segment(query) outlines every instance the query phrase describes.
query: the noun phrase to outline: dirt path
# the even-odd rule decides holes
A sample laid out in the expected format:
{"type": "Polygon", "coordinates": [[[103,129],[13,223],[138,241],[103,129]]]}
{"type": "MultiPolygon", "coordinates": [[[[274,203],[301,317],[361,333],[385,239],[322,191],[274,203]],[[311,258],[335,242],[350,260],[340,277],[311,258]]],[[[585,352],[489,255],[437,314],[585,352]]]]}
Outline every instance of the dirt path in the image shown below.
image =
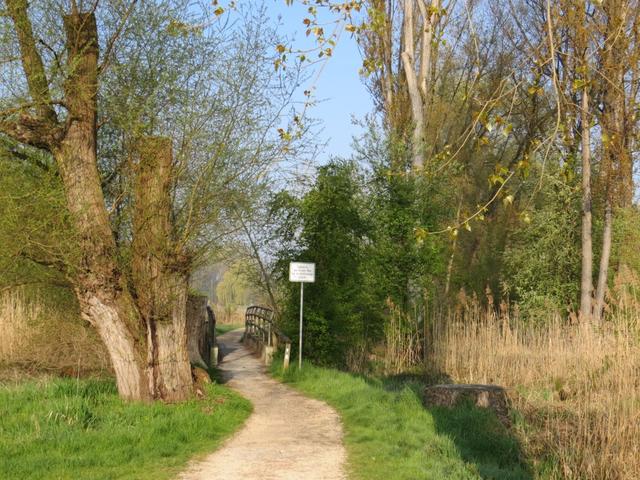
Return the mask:
{"type": "Polygon", "coordinates": [[[342,427],[337,413],[324,403],[304,396],[267,376],[261,363],[239,341],[243,330],[236,330],[220,336],[218,341],[225,356],[220,366],[228,385],[239,392],[253,403],[254,411],[243,428],[215,452],[202,461],[193,464],[178,478],[185,480],[345,480],[344,465],[346,455],[342,442],[342,427]]]}

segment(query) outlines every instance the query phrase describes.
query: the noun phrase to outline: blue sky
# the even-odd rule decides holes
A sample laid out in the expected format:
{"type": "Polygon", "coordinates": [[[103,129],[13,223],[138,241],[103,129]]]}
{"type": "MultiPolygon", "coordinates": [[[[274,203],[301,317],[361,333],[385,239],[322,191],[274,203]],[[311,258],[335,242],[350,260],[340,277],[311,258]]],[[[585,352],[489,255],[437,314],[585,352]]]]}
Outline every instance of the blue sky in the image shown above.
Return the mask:
{"type": "MultiPolygon", "coordinates": [[[[371,112],[373,107],[371,99],[358,73],[362,60],[354,38],[348,32],[343,32],[332,57],[328,59],[315,84],[315,96],[318,102],[309,112],[310,116],[319,119],[322,123],[322,139],[326,139],[328,144],[317,160],[323,163],[332,156],[350,156],[352,137],[362,131],[359,126],[353,125],[352,118],[363,119],[365,115],[371,112]]],[[[288,7],[284,0],[269,0],[267,3],[271,10],[274,22],[281,15],[282,33],[288,36],[293,36],[294,40],[291,47],[303,49],[313,45],[305,35],[306,29],[302,22],[304,18],[308,17],[307,8],[297,3],[288,7]]],[[[316,64],[312,80],[321,64],[316,64]]],[[[336,17],[325,16],[326,20],[336,17]]]]}

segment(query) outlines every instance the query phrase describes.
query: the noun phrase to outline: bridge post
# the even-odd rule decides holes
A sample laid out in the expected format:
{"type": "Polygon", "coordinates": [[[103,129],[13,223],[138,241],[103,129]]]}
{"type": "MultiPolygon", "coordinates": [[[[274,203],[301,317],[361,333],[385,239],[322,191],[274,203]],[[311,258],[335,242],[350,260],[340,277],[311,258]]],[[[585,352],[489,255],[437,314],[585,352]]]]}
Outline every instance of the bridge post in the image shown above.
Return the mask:
{"type": "Polygon", "coordinates": [[[287,370],[289,366],[291,349],[291,345],[290,343],[286,343],[284,357],[284,370],[287,370]]]}
{"type": "Polygon", "coordinates": [[[263,350],[263,356],[264,364],[267,366],[271,365],[273,358],[274,351],[273,347],[264,345],[263,350]]]}
{"type": "Polygon", "coordinates": [[[217,344],[213,345],[215,346],[211,346],[210,351],[210,365],[213,366],[217,366],[218,364],[218,360],[219,348],[217,344]]]}

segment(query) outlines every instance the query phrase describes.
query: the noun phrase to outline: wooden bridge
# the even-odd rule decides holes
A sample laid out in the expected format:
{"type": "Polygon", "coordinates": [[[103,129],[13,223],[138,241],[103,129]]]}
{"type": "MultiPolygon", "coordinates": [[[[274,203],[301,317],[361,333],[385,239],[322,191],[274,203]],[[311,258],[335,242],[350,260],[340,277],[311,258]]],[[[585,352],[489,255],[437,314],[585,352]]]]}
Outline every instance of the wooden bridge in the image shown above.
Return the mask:
{"type": "Polygon", "coordinates": [[[274,354],[279,348],[283,348],[284,354],[283,365],[285,369],[289,367],[291,348],[291,341],[277,326],[274,321],[275,315],[273,310],[269,308],[261,306],[251,306],[246,310],[245,319],[245,332],[243,338],[243,343],[259,354],[265,365],[271,365],[274,354]]]}

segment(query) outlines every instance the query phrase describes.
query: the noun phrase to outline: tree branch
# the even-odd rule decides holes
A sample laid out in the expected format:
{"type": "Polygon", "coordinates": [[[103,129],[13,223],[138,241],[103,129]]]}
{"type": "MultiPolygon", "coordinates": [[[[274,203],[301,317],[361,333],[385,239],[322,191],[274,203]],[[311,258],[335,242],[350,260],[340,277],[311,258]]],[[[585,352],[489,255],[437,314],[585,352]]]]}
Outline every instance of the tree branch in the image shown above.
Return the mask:
{"type": "Polygon", "coordinates": [[[57,115],[51,104],[51,100],[48,81],[42,59],[36,47],[36,43],[31,22],[28,15],[28,0],[6,0],[9,15],[12,19],[20,48],[21,60],[27,81],[30,95],[37,106],[38,116],[52,127],[57,123],[57,115]]]}
{"type": "Polygon", "coordinates": [[[63,128],[57,125],[53,126],[47,121],[23,113],[16,119],[8,119],[0,117],[0,133],[4,134],[21,143],[41,149],[51,151],[52,146],[56,144],[62,135],[63,128]]]}
{"type": "Polygon", "coordinates": [[[98,68],[99,74],[107,68],[111,58],[114,46],[117,40],[121,34],[133,10],[136,5],[138,0],[133,0],[131,3],[115,33],[110,38],[104,51],[104,60],[98,68]]]}

